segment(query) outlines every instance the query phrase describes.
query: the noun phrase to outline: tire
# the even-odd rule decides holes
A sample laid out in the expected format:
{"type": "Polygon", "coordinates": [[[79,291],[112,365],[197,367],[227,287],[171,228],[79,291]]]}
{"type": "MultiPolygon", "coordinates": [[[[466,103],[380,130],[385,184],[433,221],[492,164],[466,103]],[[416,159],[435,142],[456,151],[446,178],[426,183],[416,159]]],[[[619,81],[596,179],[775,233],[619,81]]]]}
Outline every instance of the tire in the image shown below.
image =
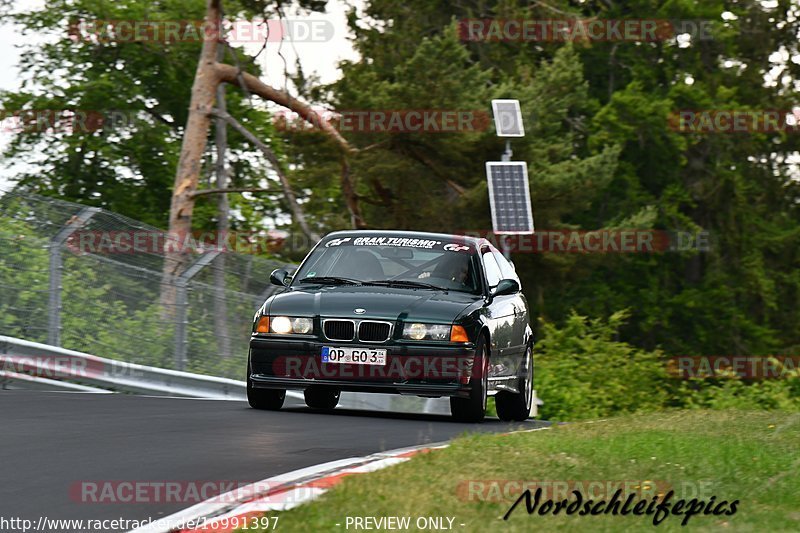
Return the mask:
{"type": "Polygon", "coordinates": [[[262,410],[280,410],[285,400],[286,391],[281,389],[258,389],[254,388],[250,377],[251,372],[249,363],[248,361],[247,384],[246,390],[248,403],[251,408],[262,410]]]}
{"type": "Polygon", "coordinates": [[[480,369],[478,377],[473,376],[470,380],[470,386],[471,388],[469,398],[450,397],[451,416],[457,421],[473,423],[482,421],[485,416],[487,405],[488,375],[489,363],[489,358],[487,349],[485,345],[485,337],[481,334],[476,349],[476,353],[474,363],[474,367],[480,369]]]}
{"type": "Polygon", "coordinates": [[[498,417],[504,421],[524,421],[529,418],[532,404],[533,376],[533,369],[532,350],[528,346],[525,356],[525,374],[519,378],[519,393],[513,393],[505,391],[498,393],[495,398],[498,417]]]}
{"type": "Polygon", "coordinates": [[[304,390],[305,403],[309,407],[315,409],[334,409],[338,403],[340,396],[340,390],[330,387],[319,387],[312,386],[304,390]]]}

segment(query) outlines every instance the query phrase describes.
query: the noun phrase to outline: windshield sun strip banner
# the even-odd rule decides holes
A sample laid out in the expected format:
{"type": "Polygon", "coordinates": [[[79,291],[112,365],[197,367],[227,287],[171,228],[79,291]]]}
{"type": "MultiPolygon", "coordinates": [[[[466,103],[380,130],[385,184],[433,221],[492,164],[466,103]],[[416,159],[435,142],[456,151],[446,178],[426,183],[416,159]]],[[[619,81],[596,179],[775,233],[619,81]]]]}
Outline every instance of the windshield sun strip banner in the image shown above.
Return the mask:
{"type": "Polygon", "coordinates": [[[323,246],[327,248],[341,246],[352,246],[356,247],[365,246],[376,246],[401,247],[448,251],[455,252],[461,252],[468,251],[472,249],[470,245],[464,242],[450,241],[448,242],[440,240],[415,237],[366,236],[362,237],[353,237],[335,238],[328,241],[323,246]]]}

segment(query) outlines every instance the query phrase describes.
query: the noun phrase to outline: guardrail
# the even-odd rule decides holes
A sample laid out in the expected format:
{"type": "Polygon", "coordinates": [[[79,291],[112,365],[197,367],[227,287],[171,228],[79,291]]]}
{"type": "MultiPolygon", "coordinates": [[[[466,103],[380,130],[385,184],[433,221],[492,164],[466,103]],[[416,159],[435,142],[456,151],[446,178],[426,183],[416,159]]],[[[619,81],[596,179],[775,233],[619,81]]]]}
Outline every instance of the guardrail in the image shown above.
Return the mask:
{"type": "MultiPolygon", "coordinates": [[[[97,392],[113,391],[140,394],[238,400],[246,400],[246,382],[154,367],[120,361],[44,344],[0,335],[0,388],[6,388],[10,385],[28,389],[97,392]]],[[[392,398],[388,395],[344,393],[339,405],[345,408],[392,409],[392,398]]],[[[415,412],[446,414],[442,406],[427,401],[417,409],[410,409],[415,412]]],[[[303,400],[303,394],[295,391],[288,391],[286,396],[299,400],[303,400]]]]}
{"type": "Polygon", "coordinates": [[[0,335],[0,381],[34,383],[38,385],[75,389],[69,384],[76,384],[89,387],[130,393],[241,400],[246,399],[246,384],[242,381],[153,367],[104,358],[76,351],[0,335]],[[36,381],[30,381],[31,375],[37,377],[36,381]]]}
{"type": "MultiPolygon", "coordinates": [[[[242,381],[154,367],[105,358],[72,350],[0,335],[0,388],[11,386],[49,390],[59,389],[80,392],[104,392],[113,391],[140,394],[236,400],[246,400],[246,383],[242,381]]],[[[339,405],[344,408],[402,411],[427,414],[449,414],[449,401],[445,398],[412,398],[386,394],[343,393],[339,405]]],[[[286,396],[299,400],[303,399],[303,394],[295,391],[288,391],[286,396]]],[[[534,397],[533,416],[542,401],[534,397]]]]}
{"type": "Polygon", "coordinates": [[[28,374],[9,371],[0,371],[0,388],[6,388],[7,384],[11,383],[16,384],[18,388],[49,391],[58,390],[62,391],[79,392],[102,393],[112,394],[113,391],[82,385],[50,379],[28,374]]]}

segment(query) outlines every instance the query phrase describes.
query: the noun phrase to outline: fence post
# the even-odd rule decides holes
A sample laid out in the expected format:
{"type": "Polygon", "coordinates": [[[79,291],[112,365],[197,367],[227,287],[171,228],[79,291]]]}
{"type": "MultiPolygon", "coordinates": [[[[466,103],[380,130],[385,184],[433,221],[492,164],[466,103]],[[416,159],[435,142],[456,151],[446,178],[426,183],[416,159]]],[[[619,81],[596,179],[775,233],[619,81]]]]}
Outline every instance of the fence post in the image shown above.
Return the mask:
{"type": "Polygon", "coordinates": [[[187,361],[188,335],[188,287],[189,281],[205,267],[213,261],[221,252],[219,251],[210,251],[204,253],[179,276],[176,281],[176,308],[175,341],[175,369],[181,371],[185,370],[187,361]]]}
{"type": "Polygon", "coordinates": [[[54,346],[61,346],[61,322],[60,318],[61,304],[61,283],[63,264],[62,266],[61,247],[68,239],[68,238],[100,210],[96,208],[84,208],[74,217],[67,222],[65,226],[49,243],[49,281],[48,316],[48,344],[54,346]]]}

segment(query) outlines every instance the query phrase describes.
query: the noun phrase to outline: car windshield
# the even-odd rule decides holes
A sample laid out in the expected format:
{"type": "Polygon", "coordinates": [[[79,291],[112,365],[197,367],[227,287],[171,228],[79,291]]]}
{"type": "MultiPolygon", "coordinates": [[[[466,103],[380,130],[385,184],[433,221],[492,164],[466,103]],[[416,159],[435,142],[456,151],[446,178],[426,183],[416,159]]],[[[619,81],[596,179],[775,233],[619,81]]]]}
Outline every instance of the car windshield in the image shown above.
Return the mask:
{"type": "Polygon", "coordinates": [[[480,294],[479,270],[476,265],[477,257],[474,246],[460,242],[412,237],[374,236],[370,237],[333,238],[322,242],[307,259],[294,277],[293,283],[309,283],[352,284],[356,282],[412,289],[440,289],[480,294]]]}

